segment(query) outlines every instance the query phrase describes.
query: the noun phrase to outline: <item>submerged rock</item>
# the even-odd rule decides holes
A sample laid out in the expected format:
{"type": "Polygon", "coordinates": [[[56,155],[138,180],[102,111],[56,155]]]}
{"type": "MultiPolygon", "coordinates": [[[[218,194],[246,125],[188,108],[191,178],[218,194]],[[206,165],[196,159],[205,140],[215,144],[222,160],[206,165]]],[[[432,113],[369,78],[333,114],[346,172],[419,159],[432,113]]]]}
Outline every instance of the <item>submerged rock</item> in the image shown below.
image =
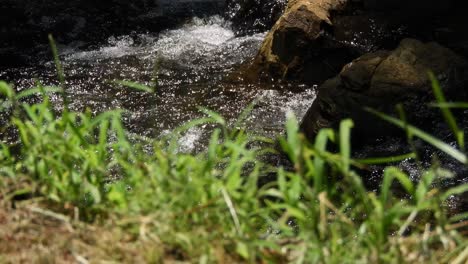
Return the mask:
{"type": "Polygon", "coordinates": [[[317,98],[302,121],[301,128],[308,138],[312,139],[320,128],[331,127],[337,128],[340,121],[345,118],[352,118],[356,124],[353,133],[353,140],[361,142],[378,137],[401,133],[400,130],[365,111],[366,106],[388,114],[395,114],[395,104],[402,103],[407,115],[408,121],[423,128],[431,126],[434,119],[432,112],[428,110],[427,103],[433,100],[432,89],[427,72],[432,71],[442,83],[445,95],[450,99],[461,100],[468,99],[467,80],[467,62],[450,50],[434,42],[424,43],[414,39],[404,39],[394,51],[380,51],[364,55],[345,66],[338,76],[327,81],[319,87],[317,98]]]}

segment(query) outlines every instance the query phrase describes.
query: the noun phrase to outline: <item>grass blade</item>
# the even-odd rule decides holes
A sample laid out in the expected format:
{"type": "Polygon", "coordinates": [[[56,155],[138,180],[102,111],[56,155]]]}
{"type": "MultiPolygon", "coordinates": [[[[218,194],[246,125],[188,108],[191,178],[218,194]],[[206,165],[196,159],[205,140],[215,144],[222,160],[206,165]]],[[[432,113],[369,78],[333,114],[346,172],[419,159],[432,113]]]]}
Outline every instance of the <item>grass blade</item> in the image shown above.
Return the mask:
{"type": "Polygon", "coordinates": [[[14,91],[9,84],[3,81],[0,81],[0,94],[2,94],[6,97],[10,99],[14,97],[14,91]]]}
{"type": "Polygon", "coordinates": [[[50,33],[48,36],[49,42],[52,52],[55,66],[56,66],[57,75],[60,83],[61,88],[63,89],[61,93],[65,114],[65,116],[68,111],[68,108],[69,104],[65,89],[65,77],[62,65],[60,61],[57,47],[54,39],[52,35],[50,33]]]}
{"type": "Polygon", "coordinates": [[[391,186],[394,180],[396,178],[411,196],[414,192],[414,186],[413,184],[407,175],[397,168],[395,167],[390,167],[385,169],[383,183],[382,182],[380,197],[382,204],[386,204],[390,195],[391,191],[391,186]]]}
{"type": "Polygon", "coordinates": [[[235,122],[233,126],[234,129],[240,128],[240,127],[244,121],[248,118],[248,116],[252,111],[257,103],[257,100],[253,100],[241,113],[235,122]]]}
{"type": "Polygon", "coordinates": [[[123,80],[113,80],[112,83],[126,87],[131,88],[138,91],[146,92],[150,93],[154,93],[155,89],[145,85],[135,82],[123,80]]]}
{"type": "MultiPolygon", "coordinates": [[[[327,185],[327,177],[325,168],[326,162],[324,158],[319,155],[316,155],[313,160],[314,168],[314,173],[313,175],[315,188],[320,192],[324,190],[327,185]]],[[[329,129],[323,129],[319,131],[319,132],[316,138],[314,146],[316,151],[320,153],[324,153],[326,151],[328,140],[332,138],[334,134],[333,130],[329,129]]]]}
{"type": "Polygon", "coordinates": [[[441,103],[432,103],[428,105],[432,107],[445,108],[461,108],[463,109],[468,108],[468,103],[462,102],[445,102],[441,103]]]}
{"type": "Polygon", "coordinates": [[[354,125],[352,120],[348,119],[347,120],[343,120],[340,124],[340,132],[339,137],[340,151],[342,158],[342,165],[343,165],[342,169],[344,174],[346,174],[349,172],[351,160],[350,158],[351,154],[351,145],[350,141],[351,133],[351,129],[354,125]]]}
{"type": "Polygon", "coordinates": [[[364,108],[369,112],[388,122],[393,124],[399,127],[404,129],[406,127],[414,135],[425,141],[463,164],[467,164],[467,158],[465,154],[446,143],[423,131],[411,125],[407,125],[402,121],[382,113],[369,108],[364,108]]]}
{"type": "Polygon", "coordinates": [[[357,162],[370,165],[392,163],[402,161],[408,159],[412,159],[416,158],[416,154],[413,152],[405,154],[394,156],[386,157],[368,158],[364,159],[360,159],[354,160],[357,162]]]}
{"type": "MultiPolygon", "coordinates": [[[[464,131],[460,130],[458,126],[455,118],[453,114],[450,109],[451,108],[440,107],[441,110],[445,120],[454,134],[456,138],[457,142],[461,149],[464,149],[464,131]]],[[[432,72],[429,72],[429,77],[431,81],[434,94],[436,99],[438,103],[446,103],[446,100],[441,88],[440,84],[432,72]]]]}
{"type": "Polygon", "coordinates": [[[59,87],[52,87],[48,86],[50,87],[40,87],[28,89],[21,92],[16,95],[17,99],[20,99],[28,97],[36,94],[49,93],[61,93],[63,92],[63,88],[59,87]]]}
{"type": "Polygon", "coordinates": [[[241,230],[239,218],[238,218],[236,210],[234,207],[234,205],[230,197],[225,188],[222,188],[221,191],[222,195],[231,215],[237,231],[239,235],[242,235],[242,230],[241,230]]]}
{"type": "Polygon", "coordinates": [[[207,108],[199,107],[199,111],[200,111],[208,116],[216,123],[224,127],[225,125],[226,127],[226,122],[224,118],[219,114],[214,111],[211,110],[207,108]]]}

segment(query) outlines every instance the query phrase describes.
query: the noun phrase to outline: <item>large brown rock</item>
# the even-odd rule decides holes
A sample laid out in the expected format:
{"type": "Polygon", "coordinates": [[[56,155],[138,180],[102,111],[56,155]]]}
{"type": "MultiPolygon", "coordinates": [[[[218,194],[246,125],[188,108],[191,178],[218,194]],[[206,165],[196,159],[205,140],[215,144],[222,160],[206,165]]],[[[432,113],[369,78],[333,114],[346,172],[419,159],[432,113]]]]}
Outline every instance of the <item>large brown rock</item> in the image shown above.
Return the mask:
{"type": "MultiPolygon", "coordinates": [[[[311,56],[320,54],[310,54],[320,51],[324,51],[320,47],[322,37],[326,29],[332,27],[331,13],[345,8],[347,0],[290,0],[285,12],[276,23],[266,37],[264,42],[250,70],[253,74],[258,75],[265,73],[282,78],[311,79],[315,79],[314,76],[304,76],[305,67],[314,67],[314,64],[323,64],[320,59],[312,60],[311,56]],[[305,65],[308,63],[312,65],[305,65]]],[[[310,74],[318,76],[325,74],[319,71],[325,67],[316,67],[315,71],[310,74]]]]}
{"type": "Polygon", "coordinates": [[[462,100],[467,98],[466,82],[467,78],[467,64],[465,60],[448,49],[433,42],[425,43],[412,39],[404,39],[394,51],[380,51],[364,55],[345,66],[338,76],[325,82],[319,89],[317,98],[302,121],[301,128],[310,139],[314,137],[319,129],[326,127],[337,127],[340,120],[351,117],[355,123],[353,139],[362,142],[369,138],[394,134],[400,131],[389,124],[382,121],[365,111],[364,107],[370,107],[389,114],[395,113],[395,105],[399,103],[403,104],[410,122],[422,127],[429,126],[434,117],[432,112],[428,110],[426,103],[434,99],[428,76],[428,71],[433,71],[442,84],[447,97],[457,100],[462,100]]]}

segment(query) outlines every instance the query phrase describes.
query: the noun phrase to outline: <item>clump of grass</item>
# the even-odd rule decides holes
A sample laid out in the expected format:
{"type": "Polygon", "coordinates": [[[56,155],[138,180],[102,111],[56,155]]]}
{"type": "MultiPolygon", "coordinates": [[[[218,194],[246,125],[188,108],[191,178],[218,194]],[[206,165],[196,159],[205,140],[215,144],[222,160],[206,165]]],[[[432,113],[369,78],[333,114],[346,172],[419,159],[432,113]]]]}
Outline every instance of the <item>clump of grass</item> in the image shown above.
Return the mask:
{"type": "MultiPolygon", "coordinates": [[[[203,110],[206,116],[181,127],[163,140],[149,139],[131,141],[120,120],[120,112],[112,111],[93,116],[88,110],[83,113],[70,111],[56,112],[51,106],[48,93],[63,92],[62,88],[39,86],[18,94],[6,83],[0,81],[1,105],[9,126],[18,132],[18,142],[1,142],[0,161],[0,186],[2,198],[13,201],[25,196],[42,198],[41,208],[47,215],[70,214],[92,224],[104,226],[112,225],[114,231],[129,234],[134,241],[143,241],[145,246],[138,253],[153,261],[163,261],[170,256],[179,260],[205,263],[229,261],[229,262],[320,263],[454,262],[463,263],[466,259],[467,240],[460,228],[467,225],[466,214],[449,216],[443,203],[451,196],[466,193],[468,188],[466,184],[447,190],[440,190],[434,183],[439,177],[446,177],[436,165],[426,170],[419,182],[412,182],[407,174],[395,167],[386,167],[381,188],[377,193],[366,190],[355,168],[364,166],[363,162],[373,163],[415,157],[414,153],[381,159],[354,160],[350,155],[350,134],[353,124],[351,120],[343,120],[338,132],[327,128],[319,132],[314,142],[309,142],[299,133],[296,119],[292,115],[288,118],[285,137],[280,139],[281,147],[293,164],[293,169],[276,168],[262,162],[261,156],[273,150],[263,146],[272,142],[238,129],[239,121],[231,128],[220,115],[208,110],[203,110]],[[176,140],[191,127],[211,123],[215,128],[205,151],[197,154],[182,153],[178,151],[176,140]],[[407,195],[404,199],[393,194],[391,186],[395,181],[400,183],[407,195]],[[21,100],[33,94],[41,96],[41,102],[34,104],[25,103],[21,100]],[[261,176],[275,174],[277,178],[261,186],[261,176]],[[328,151],[330,143],[338,146],[338,153],[328,151]]],[[[389,121],[410,130],[415,135],[430,142],[460,162],[467,164],[465,153],[399,121],[379,114],[389,121]]]]}
{"type": "Polygon", "coordinates": [[[19,137],[18,142],[8,144],[2,143],[3,153],[0,158],[9,164],[8,175],[12,177],[19,177],[23,175],[37,183],[36,188],[30,192],[42,194],[48,199],[62,203],[71,203],[85,211],[91,211],[99,205],[106,202],[107,197],[103,194],[106,183],[117,166],[115,158],[131,158],[130,145],[125,138],[123,128],[120,122],[120,113],[116,111],[107,112],[93,117],[89,111],[82,113],[65,111],[60,114],[55,112],[50,102],[48,92],[63,91],[58,88],[44,87],[40,86],[28,92],[17,94],[6,83],[1,83],[6,96],[8,104],[15,107],[9,125],[14,126],[19,137]],[[43,95],[43,102],[36,104],[20,103],[25,94],[30,95],[37,93],[43,95]],[[10,149],[20,149],[16,155],[12,155],[10,149]]]}

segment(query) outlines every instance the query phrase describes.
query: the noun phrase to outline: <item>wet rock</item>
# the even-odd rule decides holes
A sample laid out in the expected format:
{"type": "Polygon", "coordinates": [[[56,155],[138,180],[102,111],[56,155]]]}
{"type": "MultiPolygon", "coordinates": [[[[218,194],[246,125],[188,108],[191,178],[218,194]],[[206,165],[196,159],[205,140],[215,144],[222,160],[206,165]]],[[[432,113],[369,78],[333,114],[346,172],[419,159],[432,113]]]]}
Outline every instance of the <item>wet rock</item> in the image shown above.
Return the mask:
{"type": "Polygon", "coordinates": [[[308,138],[313,139],[319,129],[326,127],[332,127],[337,128],[340,121],[345,118],[352,118],[356,124],[353,133],[353,140],[361,143],[380,136],[395,136],[400,134],[401,130],[377,118],[364,110],[366,106],[388,114],[395,114],[395,104],[402,103],[407,115],[408,121],[422,128],[432,128],[435,118],[434,113],[428,110],[427,103],[434,100],[427,72],[432,70],[443,85],[444,92],[448,99],[463,100],[468,98],[467,73],[467,62],[450,50],[434,42],[424,43],[414,39],[404,39],[394,51],[380,51],[364,55],[346,65],[336,77],[329,80],[319,87],[317,98],[302,121],[301,127],[308,138]]]}
{"type": "MultiPolygon", "coordinates": [[[[323,41],[325,32],[332,27],[331,12],[344,9],[347,0],[322,0],[318,1],[306,0],[296,0],[294,1],[289,1],[286,11],[276,23],[266,37],[264,42],[250,70],[256,74],[260,75],[264,73],[270,74],[276,77],[294,79],[315,79],[322,75],[328,75],[320,71],[324,68],[327,72],[326,62],[324,60],[327,55],[333,53],[337,54],[337,49],[330,47],[323,41]],[[327,53],[327,47],[331,52],[327,53]]],[[[339,60],[346,60],[346,54],[338,54],[339,60]]]]}

